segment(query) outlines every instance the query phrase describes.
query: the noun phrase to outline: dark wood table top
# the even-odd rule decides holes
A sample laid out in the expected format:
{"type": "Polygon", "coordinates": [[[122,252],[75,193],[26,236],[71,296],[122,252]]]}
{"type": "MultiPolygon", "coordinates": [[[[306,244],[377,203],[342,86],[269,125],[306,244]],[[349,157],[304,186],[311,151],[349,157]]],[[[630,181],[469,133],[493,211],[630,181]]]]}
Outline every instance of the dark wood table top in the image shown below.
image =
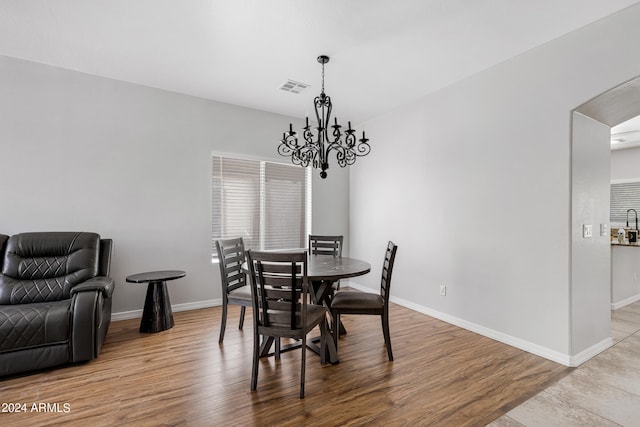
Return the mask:
{"type": "MultiPolygon", "coordinates": [[[[326,255],[308,255],[307,274],[310,281],[336,281],[341,279],[360,276],[369,273],[371,268],[370,264],[364,261],[358,259],[346,257],[337,257],[326,255]]],[[[243,271],[248,272],[248,267],[245,261],[242,266],[243,271]]],[[[287,250],[288,253],[294,250],[287,250]]]]}
{"type": "Polygon", "coordinates": [[[155,271],[140,273],[132,275],[126,277],[126,282],[134,283],[159,282],[181,278],[187,274],[183,271],[179,270],[166,270],[164,271],[155,271]]]}
{"type": "Polygon", "coordinates": [[[326,280],[334,281],[345,278],[355,277],[369,273],[371,269],[371,265],[364,261],[352,258],[344,257],[337,257],[325,255],[310,255],[308,258],[308,278],[313,281],[326,280]]]}

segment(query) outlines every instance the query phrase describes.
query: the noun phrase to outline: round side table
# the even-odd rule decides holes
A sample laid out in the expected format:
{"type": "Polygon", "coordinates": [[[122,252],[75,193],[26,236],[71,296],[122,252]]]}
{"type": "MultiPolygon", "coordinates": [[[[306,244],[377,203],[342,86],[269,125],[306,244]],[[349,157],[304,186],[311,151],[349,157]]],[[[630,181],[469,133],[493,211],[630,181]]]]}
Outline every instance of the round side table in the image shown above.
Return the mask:
{"type": "Polygon", "coordinates": [[[126,282],[133,283],[148,283],[144,307],[139,331],[142,333],[153,333],[163,331],[174,327],[174,322],[172,312],[166,281],[182,278],[187,274],[183,271],[177,270],[170,270],[168,271],[155,271],[142,273],[131,275],[126,277],[126,282]]]}

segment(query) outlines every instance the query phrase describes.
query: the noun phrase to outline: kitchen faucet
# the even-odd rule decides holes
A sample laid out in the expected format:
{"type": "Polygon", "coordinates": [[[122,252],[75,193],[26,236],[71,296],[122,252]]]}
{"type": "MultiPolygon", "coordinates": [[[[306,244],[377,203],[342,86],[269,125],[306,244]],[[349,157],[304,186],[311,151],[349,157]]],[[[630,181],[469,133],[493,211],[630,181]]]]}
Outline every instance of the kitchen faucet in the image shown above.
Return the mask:
{"type": "Polygon", "coordinates": [[[629,220],[628,216],[630,211],[633,211],[635,215],[635,222],[636,224],[635,229],[638,230],[638,215],[636,210],[634,209],[628,209],[626,213],[627,217],[626,226],[629,227],[629,220]]]}

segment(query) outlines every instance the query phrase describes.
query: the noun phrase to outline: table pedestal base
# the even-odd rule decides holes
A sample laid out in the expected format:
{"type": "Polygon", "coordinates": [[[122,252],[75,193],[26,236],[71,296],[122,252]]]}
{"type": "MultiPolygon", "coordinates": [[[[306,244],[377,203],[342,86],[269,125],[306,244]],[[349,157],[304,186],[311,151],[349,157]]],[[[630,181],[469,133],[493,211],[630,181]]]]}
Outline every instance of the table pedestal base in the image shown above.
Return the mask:
{"type": "Polygon", "coordinates": [[[174,327],[174,321],[170,301],[165,281],[151,281],[148,285],[143,312],[139,331],[142,333],[153,333],[163,331],[174,327]]]}

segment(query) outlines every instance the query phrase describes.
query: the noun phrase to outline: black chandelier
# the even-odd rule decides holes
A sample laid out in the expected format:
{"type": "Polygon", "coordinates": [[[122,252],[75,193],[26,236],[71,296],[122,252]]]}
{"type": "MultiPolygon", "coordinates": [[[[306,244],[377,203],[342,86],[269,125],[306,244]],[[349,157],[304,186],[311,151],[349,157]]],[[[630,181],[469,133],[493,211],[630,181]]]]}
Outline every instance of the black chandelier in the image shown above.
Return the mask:
{"type": "Polygon", "coordinates": [[[317,59],[322,66],[322,87],[321,94],[314,99],[314,106],[317,122],[316,132],[312,132],[308,117],[306,117],[306,125],[303,129],[303,140],[298,139],[291,123],[288,131],[284,132],[278,148],[278,153],[283,156],[291,156],[292,163],[306,167],[310,165],[321,169],[320,176],[324,179],[327,175],[326,171],[329,167],[328,156],[331,151],[335,151],[338,164],[342,167],[354,164],[357,157],[367,156],[371,148],[363,130],[361,140],[356,140],[355,130],[350,127],[352,123],[348,122],[348,127],[343,134],[336,118],[329,132],[329,124],[332,107],[331,99],[324,91],[324,67],[330,58],[322,54],[317,59]]]}

